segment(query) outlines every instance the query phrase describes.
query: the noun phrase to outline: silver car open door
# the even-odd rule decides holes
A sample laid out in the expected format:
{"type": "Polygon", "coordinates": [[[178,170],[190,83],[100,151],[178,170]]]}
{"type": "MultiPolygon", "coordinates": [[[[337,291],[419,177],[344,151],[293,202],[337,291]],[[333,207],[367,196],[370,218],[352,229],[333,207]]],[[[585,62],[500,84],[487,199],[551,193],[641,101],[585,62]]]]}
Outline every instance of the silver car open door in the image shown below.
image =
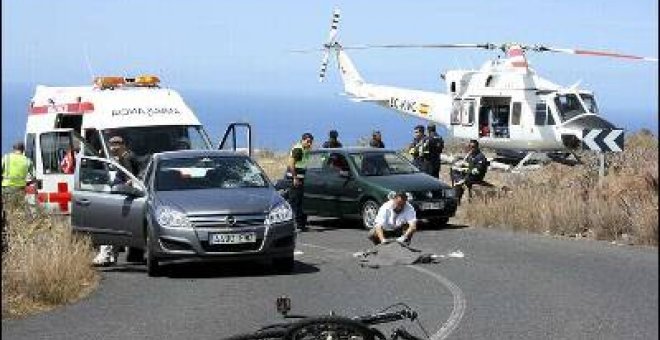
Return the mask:
{"type": "Polygon", "coordinates": [[[146,196],[146,189],[142,182],[134,176],[127,170],[111,160],[97,157],[81,155],[76,166],[74,187],[72,201],[71,221],[73,230],[91,235],[94,244],[110,244],[124,246],[142,247],[146,196]]]}
{"type": "Polygon", "coordinates": [[[246,154],[250,157],[252,157],[252,140],[251,125],[248,123],[243,123],[237,122],[229,124],[221,141],[218,146],[218,149],[222,150],[226,150],[237,151],[242,152],[246,154]],[[240,137],[245,140],[245,145],[238,145],[238,139],[240,137]],[[242,130],[238,130],[239,127],[242,130]]]}

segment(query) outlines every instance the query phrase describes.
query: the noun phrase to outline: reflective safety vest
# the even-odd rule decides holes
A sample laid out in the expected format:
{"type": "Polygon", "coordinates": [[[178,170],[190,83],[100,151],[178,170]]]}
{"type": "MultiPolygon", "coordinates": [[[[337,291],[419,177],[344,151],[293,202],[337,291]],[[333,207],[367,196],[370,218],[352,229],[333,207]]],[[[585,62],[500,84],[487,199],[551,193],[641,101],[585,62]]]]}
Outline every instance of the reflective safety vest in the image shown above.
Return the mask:
{"type": "Polygon", "coordinates": [[[2,174],[2,187],[25,187],[27,182],[27,177],[31,167],[31,161],[25,156],[21,154],[11,153],[4,156],[2,160],[3,173],[2,174]]]}
{"type": "MultiPolygon", "coordinates": [[[[294,164],[295,168],[296,176],[298,178],[304,178],[305,173],[310,154],[309,150],[304,148],[301,143],[296,143],[292,148],[290,153],[290,157],[294,157],[294,153],[296,149],[301,149],[301,155],[300,159],[296,159],[294,164]]],[[[293,175],[287,170],[287,176],[291,177],[293,175]]]]}

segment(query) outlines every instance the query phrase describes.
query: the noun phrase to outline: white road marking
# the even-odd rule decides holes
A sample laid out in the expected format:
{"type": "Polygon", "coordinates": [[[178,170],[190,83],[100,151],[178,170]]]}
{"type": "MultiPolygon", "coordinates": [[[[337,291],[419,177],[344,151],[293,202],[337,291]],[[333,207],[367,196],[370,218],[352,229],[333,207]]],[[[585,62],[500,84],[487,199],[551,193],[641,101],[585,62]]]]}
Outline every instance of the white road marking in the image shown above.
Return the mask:
{"type": "Polygon", "coordinates": [[[305,253],[299,250],[294,250],[294,256],[302,255],[305,253]]]}
{"type": "MultiPolygon", "coordinates": [[[[439,340],[447,338],[458,326],[466,310],[466,299],[461,289],[455,284],[440,274],[416,265],[407,265],[406,267],[426,274],[434,278],[448,289],[452,293],[453,299],[453,308],[449,317],[443,324],[437,332],[430,337],[431,340],[439,340]]],[[[354,256],[354,252],[343,249],[337,249],[306,243],[297,243],[300,245],[323,250],[335,253],[340,253],[352,257],[354,256]]],[[[464,254],[460,250],[448,254],[448,257],[464,257],[464,254]]]]}

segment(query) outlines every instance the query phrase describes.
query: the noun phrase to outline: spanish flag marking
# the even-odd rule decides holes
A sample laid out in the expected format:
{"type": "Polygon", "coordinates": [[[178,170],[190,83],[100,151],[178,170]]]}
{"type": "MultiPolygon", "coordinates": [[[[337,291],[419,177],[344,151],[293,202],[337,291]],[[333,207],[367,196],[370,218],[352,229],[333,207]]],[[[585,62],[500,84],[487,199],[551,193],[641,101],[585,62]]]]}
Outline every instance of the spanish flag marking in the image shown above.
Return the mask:
{"type": "Polygon", "coordinates": [[[430,107],[429,105],[424,103],[420,103],[419,105],[418,112],[421,114],[426,115],[429,113],[430,107]]]}

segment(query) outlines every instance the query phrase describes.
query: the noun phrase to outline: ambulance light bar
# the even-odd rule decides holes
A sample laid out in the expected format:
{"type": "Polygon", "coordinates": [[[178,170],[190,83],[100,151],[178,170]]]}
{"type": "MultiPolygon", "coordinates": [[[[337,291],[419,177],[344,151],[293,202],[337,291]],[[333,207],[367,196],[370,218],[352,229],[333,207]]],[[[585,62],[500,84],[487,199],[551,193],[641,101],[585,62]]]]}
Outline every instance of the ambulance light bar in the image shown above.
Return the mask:
{"type": "Polygon", "coordinates": [[[160,82],[159,76],[149,75],[142,75],[134,78],[127,78],[116,76],[109,76],[97,77],[94,79],[94,83],[98,88],[103,89],[113,89],[119,87],[125,86],[142,87],[157,87],[160,82]]]}

